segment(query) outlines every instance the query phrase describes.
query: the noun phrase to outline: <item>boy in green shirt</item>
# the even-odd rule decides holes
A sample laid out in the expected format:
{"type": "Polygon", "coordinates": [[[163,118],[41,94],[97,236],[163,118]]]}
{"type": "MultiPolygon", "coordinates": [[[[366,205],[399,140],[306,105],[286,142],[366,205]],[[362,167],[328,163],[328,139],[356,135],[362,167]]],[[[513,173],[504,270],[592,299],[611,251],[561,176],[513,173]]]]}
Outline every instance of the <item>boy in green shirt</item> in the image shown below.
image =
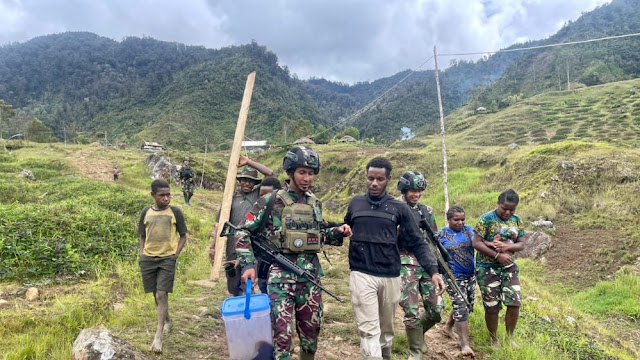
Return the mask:
{"type": "Polygon", "coordinates": [[[162,336],[170,331],[172,324],[168,311],[168,293],[172,292],[175,275],[176,261],[186,242],[187,229],[183,214],[179,208],[170,205],[171,193],[169,184],[163,180],[154,180],[151,185],[151,196],[155,199],[155,204],[147,207],[142,211],[138,226],[140,258],[139,262],[145,293],[153,292],[157,310],[158,323],[155,336],[151,346],[150,350],[157,353],[162,353],[162,336]]]}

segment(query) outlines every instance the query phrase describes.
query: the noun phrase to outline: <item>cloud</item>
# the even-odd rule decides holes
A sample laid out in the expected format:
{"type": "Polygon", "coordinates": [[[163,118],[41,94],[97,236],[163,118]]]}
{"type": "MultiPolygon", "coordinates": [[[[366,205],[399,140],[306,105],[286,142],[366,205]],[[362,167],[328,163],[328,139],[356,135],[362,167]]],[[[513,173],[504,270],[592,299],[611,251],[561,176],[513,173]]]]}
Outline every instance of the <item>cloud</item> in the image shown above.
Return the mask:
{"type": "MultiPolygon", "coordinates": [[[[17,41],[25,41],[35,36],[64,31],[87,31],[118,40],[128,36],[150,36],[158,39],[214,48],[257,41],[277,54],[282,65],[286,65],[301,78],[320,77],[347,82],[371,80],[416,67],[433,54],[433,46],[437,44],[439,53],[488,51],[506,47],[517,41],[541,39],[555,33],[565,21],[576,19],[580,14],[608,1],[605,0],[415,0],[410,1],[364,0],[280,0],[260,1],[238,0],[154,0],[131,1],[127,0],[94,1],[74,0],[0,0],[0,44],[17,41]]],[[[449,59],[441,59],[442,64],[448,64],[449,59]]]]}

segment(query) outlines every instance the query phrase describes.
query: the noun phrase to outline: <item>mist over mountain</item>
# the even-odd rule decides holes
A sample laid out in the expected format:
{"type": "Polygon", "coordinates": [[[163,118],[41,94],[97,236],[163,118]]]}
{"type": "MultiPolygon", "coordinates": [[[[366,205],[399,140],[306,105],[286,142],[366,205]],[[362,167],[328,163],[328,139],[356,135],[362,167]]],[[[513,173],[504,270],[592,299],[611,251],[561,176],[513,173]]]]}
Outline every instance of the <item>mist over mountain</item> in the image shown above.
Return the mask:
{"type": "MultiPolygon", "coordinates": [[[[162,142],[177,148],[204,148],[205,141],[220,147],[228,146],[233,135],[247,74],[255,70],[257,74],[246,134],[250,139],[267,139],[274,143],[287,143],[330,127],[332,135],[348,126],[356,126],[362,138],[375,138],[376,142],[389,143],[399,139],[406,127],[418,135],[437,131],[439,116],[434,72],[405,70],[385,78],[350,85],[317,78],[301,81],[278,61],[277,55],[255,42],[219,49],[209,49],[146,38],[129,37],[119,42],[86,32],[72,32],[38,37],[26,42],[0,46],[0,98],[19,110],[18,115],[2,124],[7,133],[25,132],[28,121],[36,117],[51,129],[58,139],[90,139],[104,138],[136,144],[142,140],[162,142]],[[357,116],[350,116],[383,94],[381,98],[357,116]]],[[[498,53],[476,61],[457,60],[450,57],[439,57],[443,106],[445,115],[467,103],[474,108],[482,106],[494,111],[541,92],[588,86],[638,77],[640,70],[640,37],[628,38],[525,51],[498,53]]],[[[581,40],[640,32],[640,5],[635,0],[614,0],[566,24],[560,31],[547,39],[514,45],[510,49],[581,40]]]]}

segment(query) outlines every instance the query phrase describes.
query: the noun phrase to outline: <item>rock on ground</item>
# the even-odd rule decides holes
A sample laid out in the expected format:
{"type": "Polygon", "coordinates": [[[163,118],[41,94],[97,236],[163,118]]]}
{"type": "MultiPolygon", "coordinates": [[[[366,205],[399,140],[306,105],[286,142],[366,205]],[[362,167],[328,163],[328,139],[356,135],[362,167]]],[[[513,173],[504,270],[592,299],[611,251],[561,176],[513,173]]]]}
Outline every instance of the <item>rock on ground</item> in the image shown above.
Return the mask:
{"type": "Polygon", "coordinates": [[[551,247],[552,243],[550,236],[544,232],[538,231],[533,232],[527,231],[524,237],[524,249],[516,254],[516,258],[526,258],[537,259],[547,252],[550,247],[551,247]]]}
{"type": "Polygon", "coordinates": [[[109,332],[105,327],[101,326],[96,328],[83,329],[74,342],[72,349],[72,360],[122,360],[126,359],[143,360],[147,359],[140,351],[123,340],[112,335],[109,332]]]}
{"type": "Polygon", "coordinates": [[[31,287],[27,289],[25,293],[25,299],[28,301],[34,301],[38,299],[39,297],[39,290],[35,287],[31,287]]]}
{"type": "Polygon", "coordinates": [[[24,170],[21,171],[21,176],[30,180],[35,181],[36,179],[33,173],[29,170],[24,169],[24,170]]]}

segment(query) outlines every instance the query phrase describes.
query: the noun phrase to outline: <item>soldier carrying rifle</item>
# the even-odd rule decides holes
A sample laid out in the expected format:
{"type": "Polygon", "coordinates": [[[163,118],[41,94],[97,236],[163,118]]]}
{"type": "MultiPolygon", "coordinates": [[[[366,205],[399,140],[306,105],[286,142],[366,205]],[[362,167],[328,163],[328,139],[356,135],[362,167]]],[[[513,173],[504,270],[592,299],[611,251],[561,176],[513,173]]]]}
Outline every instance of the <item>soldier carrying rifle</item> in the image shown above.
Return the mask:
{"type": "MultiPolygon", "coordinates": [[[[424,339],[424,333],[436,324],[441,321],[441,313],[444,307],[443,298],[431,281],[431,276],[420,267],[415,256],[405,245],[405,241],[401,233],[399,241],[399,246],[402,266],[401,271],[402,287],[400,304],[405,314],[403,322],[406,330],[410,353],[409,360],[422,360],[422,353],[428,351],[424,339]],[[424,307],[424,311],[420,316],[420,297],[424,307]]],[[[423,231],[428,230],[432,232],[437,231],[436,220],[431,207],[418,202],[426,188],[427,182],[423,175],[416,171],[407,171],[398,181],[397,188],[402,194],[402,199],[410,208],[415,221],[423,231]]],[[[432,252],[438,260],[438,250],[431,241],[427,241],[432,252]]]]}
{"type": "Polygon", "coordinates": [[[318,153],[308,147],[301,146],[293,148],[287,152],[283,160],[283,167],[289,176],[285,188],[263,196],[255,203],[240,225],[243,230],[238,232],[236,238],[236,251],[242,271],[242,280],[255,279],[254,252],[259,247],[257,242],[266,237],[271,246],[279,250],[277,256],[288,258],[288,261],[274,261],[269,271],[267,289],[272,302],[272,318],[274,354],[276,360],[291,360],[292,338],[292,330],[294,319],[300,339],[300,360],[312,360],[315,356],[323,313],[321,290],[317,284],[322,273],[317,253],[321,251],[324,244],[342,246],[344,236],[351,236],[351,228],[345,224],[322,231],[323,223],[321,202],[310,192],[311,184],[321,168],[318,153]],[[305,271],[298,273],[291,263],[305,271]]]}

